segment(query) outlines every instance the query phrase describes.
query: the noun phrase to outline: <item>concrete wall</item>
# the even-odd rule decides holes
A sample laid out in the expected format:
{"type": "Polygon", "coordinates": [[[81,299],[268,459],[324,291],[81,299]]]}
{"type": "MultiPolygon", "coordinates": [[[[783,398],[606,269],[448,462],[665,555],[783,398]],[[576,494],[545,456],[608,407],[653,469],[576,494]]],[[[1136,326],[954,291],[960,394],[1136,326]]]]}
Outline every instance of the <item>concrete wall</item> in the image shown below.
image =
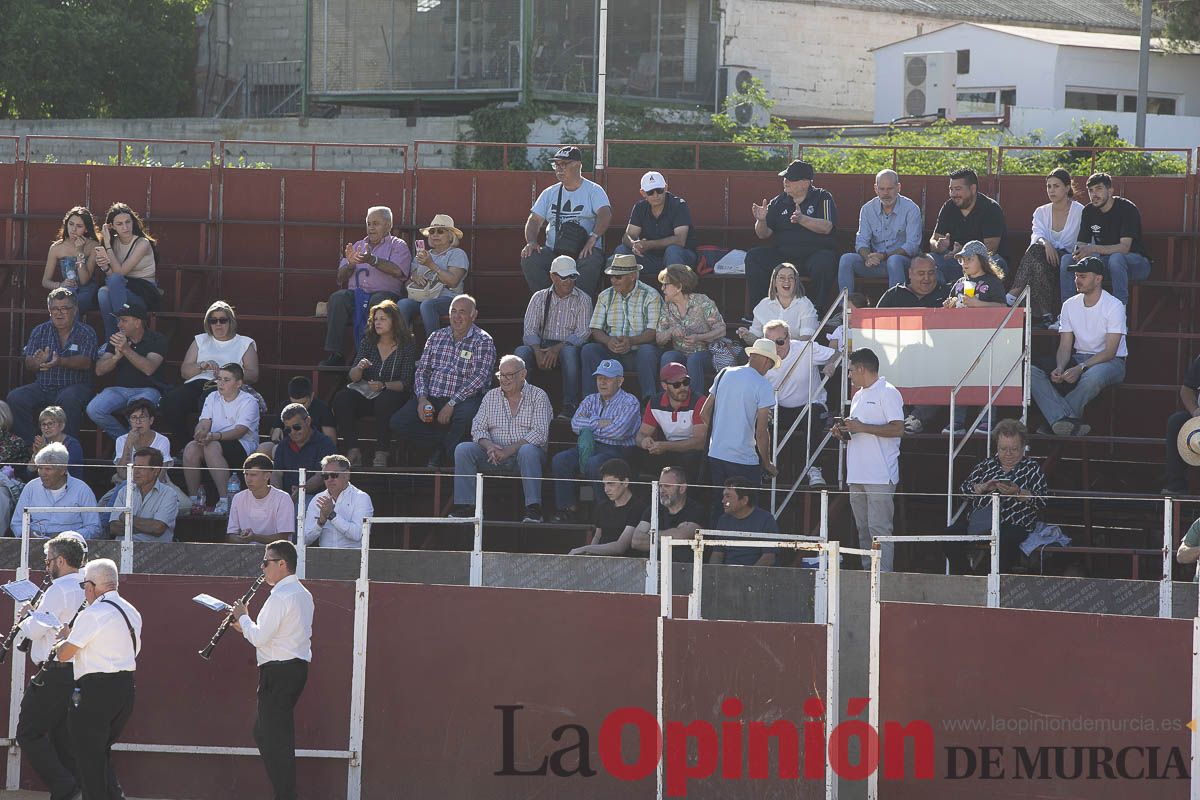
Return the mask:
{"type": "MultiPolygon", "coordinates": [[[[1112,124],[1117,126],[1121,136],[1132,143],[1136,130],[1136,113],[1085,111],[1075,109],[1018,107],[1011,110],[1009,131],[1019,136],[1041,131],[1044,140],[1049,141],[1062,134],[1079,130],[1082,121],[1112,124]]],[[[1180,116],[1146,115],[1146,147],[1183,148],[1194,153],[1200,138],[1200,116],[1180,116]]]]}

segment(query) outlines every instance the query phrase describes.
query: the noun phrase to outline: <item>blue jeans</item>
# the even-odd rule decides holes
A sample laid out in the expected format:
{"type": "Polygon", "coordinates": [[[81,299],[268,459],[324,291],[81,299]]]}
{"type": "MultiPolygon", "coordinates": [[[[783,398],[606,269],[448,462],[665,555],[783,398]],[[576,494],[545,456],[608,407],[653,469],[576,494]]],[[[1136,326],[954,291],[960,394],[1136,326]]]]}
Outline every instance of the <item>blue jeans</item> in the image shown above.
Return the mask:
{"type": "MultiPolygon", "coordinates": [[[[1107,264],[1113,295],[1128,307],[1129,300],[1129,285],[1131,281],[1145,280],[1151,272],[1151,262],[1144,256],[1133,252],[1125,254],[1120,253],[1098,256],[1107,264]]],[[[1062,258],[1059,265],[1062,296],[1063,302],[1075,294],[1074,274],[1067,270],[1074,260],[1070,258],[1062,258]]]]}
{"type": "MultiPolygon", "coordinates": [[[[473,395],[456,404],[453,408],[451,420],[448,426],[437,424],[436,417],[433,423],[425,423],[419,418],[418,398],[414,395],[398,410],[392,416],[389,422],[392,431],[401,437],[425,446],[430,446],[447,454],[452,454],[457,446],[469,432],[472,421],[481,404],[482,395],[473,395]]],[[[436,414],[447,404],[449,398],[431,398],[427,398],[433,406],[436,414]]]]}
{"type": "MultiPolygon", "coordinates": [[[[577,406],[581,398],[581,347],[569,343],[563,345],[559,353],[558,365],[562,372],[563,392],[563,403],[577,406]]],[[[529,372],[530,379],[538,370],[533,348],[527,345],[520,345],[514,349],[514,354],[523,359],[529,372]]],[[[541,346],[548,346],[556,343],[552,342],[543,342],[541,346]]]]}
{"type": "Polygon", "coordinates": [[[541,482],[545,452],[542,448],[529,444],[522,445],[516,455],[497,465],[490,464],[484,449],[476,442],[463,442],[458,444],[454,452],[455,471],[454,486],[454,505],[474,505],[476,493],[475,480],[476,473],[521,474],[525,506],[541,504],[541,482]]]}
{"type": "Polygon", "coordinates": [[[620,355],[611,353],[607,347],[597,342],[590,342],[582,347],[582,361],[584,393],[588,394],[598,392],[593,374],[603,359],[613,359],[621,362],[626,372],[625,391],[630,391],[628,384],[628,374],[631,369],[635,369],[638,379],[638,397],[644,400],[656,394],[658,389],[659,351],[654,344],[639,344],[636,350],[620,355]]]}
{"type": "Polygon", "coordinates": [[[7,395],[7,401],[13,414],[12,431],[27,442],[32,442],[38,431],[37,415],[48,405],[59,405],[66,415],[65,432],[79,439],[84,409],[93,392],[90,383],[75,383],[62,388],[50,388],[34,383],[15,388],[7,395]]]}
{"type": "Polygon", "coordinates": [[[453,297],[449,296],[442,296],[418,302],[409,298],[400,299],[397,303],[401,314],[405,319],[411,329],[418,310],[427,336],[440,327],[440,316],[448,313],[453,297]]]}
{"type": "MultiPolygon", "coordinates": [[[[552,460],[552,473],[555,478],[555,497],[557,510],[562,511],[576,507],[578,494],[578,484],[573,479],[579,476],[579,454],[576,446],[556,454],[552,460]]],[[[637,448],[602,443],[597,441],[594,445],[593,454],[586,463],[583,476],[595,481],[594,488],[597,498],[604,497],[599,472],[602,465],[611,458],[621,458],[629,462],[637,448]]]]}
{"type": "Polygon", "coordinates": [[[97,301],[99,289],[99,278],[93,275],[93,279],[88,283],[79,286],[73,289],[77,303],[77,312],[80,317],[85,313],[97,308],[97,301]]]}
{"type": "MultiPolygon", "coordinates": [[[[941,280],[950,287],[963,276],[961,266],[952,253],[942,253],[930,252],[929,254],[937,266],[941,280]]],[[[993,254],[992,258],[1007,274],[1008,268],[1006,259],[997,254],[993,254]]]]}
{"type": "MultiPolygon", "coordinates": [[[[663,250],[648,251],[637,258],[639,264],[643,267],[642,280],[652,285],[656,282],[657,275],[665,266],[673,264],[684,264],[691,267],[695,267],[699,260],[696,252],[677,245],[670,245],[663,250]]],[[[632,249],[624,244],[620,244],[613,251],[613,255],[620,254],[633,254],[632,249]]],[[[611,257],[607,263],[611,265],[611,257]]]]}
{"type": "Polygon", "coordinates": [[[685,364],[691,383],[692,390],[698,394],[703,394],[707,388],[706,376],[713,372],[712,352],[706,349],[686,356],[679,351],[671,350],[664,352],[659,359],[659,370],[668,363],[677,362],[685,364]]]}
{"type": "MultiPolygon", "coordinates": [[[[1067,417],[1082,419],[1084,407],[1106,387],[1124,381],[1126,366],[1124,358],[1115,358],[1109,361],[1089,367],[1065,396],[1061,394],[1058,387],[1066,387],[1070,384],[1053,384],[1046,370],[1039,366],[1031,366],[1031,395],[1049,425],[1067,417]]],[[[1091,355],[1075,352],[1072,356],[1071,366],[1085,361],[1091,355]]]]}
{"type": "Polygon", "coordinates": [[[857,253],[846,253],[841,256],[838,267],[838,289],[853,292],[855,288],[855,277],[887,277],[889,287],[907,282],[907,271],[911,258],[904,255],[889,255],[885,262],[875,267],[868,267],[862,257],[857,253]]]}
{"type": "Polygon", "coordinates": [[[105,433],[114,439],[129,432],[129,428],[117,420],[113,413],[124,409],[135,400],[146,399],[157,405],[162,394],[155,388],[130,388],[110,386],[104,389],[87,404],[87,414],[105,433]]]}
{"type": "Polygon", "coordinates": [[[103,287],[98,288],[98,304],[105,332],[105,341],[117,332],[117,320],[112,313],[124,306],[129,298],[126,276],[110,272],[103,287]]]}

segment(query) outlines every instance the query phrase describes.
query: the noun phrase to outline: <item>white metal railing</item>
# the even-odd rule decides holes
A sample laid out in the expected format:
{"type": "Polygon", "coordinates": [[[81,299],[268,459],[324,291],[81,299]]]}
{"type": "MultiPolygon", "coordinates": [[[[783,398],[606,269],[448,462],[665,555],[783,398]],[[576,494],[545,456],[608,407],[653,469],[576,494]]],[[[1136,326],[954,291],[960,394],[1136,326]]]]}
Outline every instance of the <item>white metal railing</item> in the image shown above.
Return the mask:
{"type": "MultiPolygon", "coordinates": [[[[779,388],[774,391],[774,423],[772,427],[772,462],[778,467],[780,455],[800,424],[806,422],[806,447],[804,464],[780,503],[777,497],[778,475],[772,476],[771,513],[777,517],[782,514],[819,455],[833,436],[832,431],[826,431],[816,448],[812,447],[812,396],[826,387],[830,379],[830,375],[823,375],[817,387],[813,388],[809,374],[809,393],[800,413],[780,440],[780,423],[779,388]]],[[[849,351],[849,312],[848,291],[843,289],[818,323],[817,332],[823,330],[836,309],[840,309],[842,315],[843,333],[842,347],[833,363],[837,364],[845,360],[849,351]]],[[[805,341],[798,356],[781,380],[781,386],[787,383],[794,371],[811,358],[812,347],[816,340],[816,334],[805,341]]],[[[845,443],[838,438],[838,482],[842,478],[845,443]]],[[[848,372],[844,366],[840,371],[842,386],[842,403],[846,402],[846,380],[848,372]]]]}
{"type": "MultiPolygon", "coordinates": [[[[953,506],[954,488],[954,460],[965,447],[986,416],[990,430],[993,426],[993,405],[1017,367],[1022,367],[1022,422],[1027,424],[1030,395],[1031,320],[1030,305],[1030,287],[1027,286],[1015,301],[950,393],[949,411],[950,415],[948,446],[947,487],[947,525],[953,524],[962,510],[962,505],[956,512],[953,506]],[[986,353],[988,360],[988,401],[968,427],[955,448],[955,414],[957,397],[969,377],[982,362],[986,353]],[[1019,357],[1005,372],[997,387],[993,386],[995,377],[994,352],[995,344],[1006,329],[1008,322],[1024,304],[1023,346],[1019,357]]],[[[985,444],[985,452],[990,458],[992,441],[989,435],[985,444]]]]}

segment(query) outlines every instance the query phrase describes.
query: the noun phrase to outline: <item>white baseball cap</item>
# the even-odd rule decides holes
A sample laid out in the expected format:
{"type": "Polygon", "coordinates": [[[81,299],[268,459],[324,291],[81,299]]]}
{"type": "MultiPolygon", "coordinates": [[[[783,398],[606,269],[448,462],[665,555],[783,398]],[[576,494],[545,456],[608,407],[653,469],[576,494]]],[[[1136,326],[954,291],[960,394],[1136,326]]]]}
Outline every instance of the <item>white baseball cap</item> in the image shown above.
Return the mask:
{"type": "Polygon", "coordinates": [[[572,257],[565,255],[560,255],[553,260],[550,270],[551,273],[564,277],[577,276],[578,272],[576,262],[572,257]]]}
{"type": "Polygon", "coordinates": [[[649,171],[642,176],[640,183],[640,187],[643,192],[648,192],[653,189],[664,189],[667,185],[665,178],[660,172],[654,171],[649,171]]]}

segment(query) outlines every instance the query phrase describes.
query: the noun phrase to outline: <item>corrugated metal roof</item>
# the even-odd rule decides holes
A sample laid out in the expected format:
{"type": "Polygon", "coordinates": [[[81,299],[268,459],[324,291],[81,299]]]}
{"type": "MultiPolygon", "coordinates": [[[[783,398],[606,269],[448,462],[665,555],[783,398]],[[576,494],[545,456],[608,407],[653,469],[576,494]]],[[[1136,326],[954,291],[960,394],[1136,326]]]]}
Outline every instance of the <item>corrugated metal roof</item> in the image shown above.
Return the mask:
{"type": "MultiPolygon", "coordinates": [[[[828,5],[882,12],[905,13],[938,16],[948,20],[973,20],[1011,24],[1016,23],[1034,23],[1074,29],[1097,28],[1137,31],[1141,28],[1139,14],[1127,6],[1124,0],[1021,0],[884,0],[833,0],[828,5]]],[[[1161,27],[1161,19],[1155,18],[1155,28],[1161,27]]]]}

